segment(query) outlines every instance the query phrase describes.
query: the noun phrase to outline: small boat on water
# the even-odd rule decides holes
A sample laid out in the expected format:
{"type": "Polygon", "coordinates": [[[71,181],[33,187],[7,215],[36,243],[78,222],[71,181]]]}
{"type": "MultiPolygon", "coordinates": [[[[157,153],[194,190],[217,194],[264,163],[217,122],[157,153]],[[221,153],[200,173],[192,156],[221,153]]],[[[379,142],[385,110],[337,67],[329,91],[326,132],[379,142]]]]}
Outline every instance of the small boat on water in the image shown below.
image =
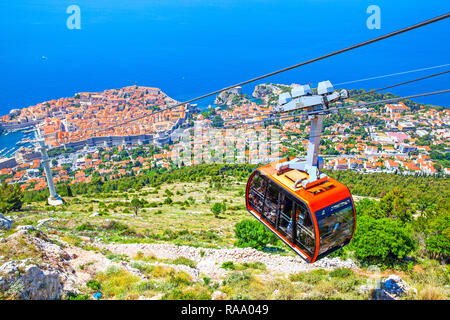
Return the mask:
{"type": "Polygon", "coordinates": [[[28,138],[23,138],[23,139],[17,142],[16,141],[16,145],[25,145],[32,142],[32,140],[28,138]]]}
{"type": "Polygon", "coordinates": [[[35,130],[34,126],[33,128],[25,130],[23,130],[23,133],[31,133],[35,131],[35,130]]]}
{"type": "Polygon", "coordinates": [[[19,148],[13,148],[13,149],[9,156],[12,157],[13,157],[19,148]]]}
{"type": "Polygon", "coordinates": [[[10,149],[5,153],[5,156],[12,156],[10,155],[14,154],[16,147],[14,147],[10,149]]]}

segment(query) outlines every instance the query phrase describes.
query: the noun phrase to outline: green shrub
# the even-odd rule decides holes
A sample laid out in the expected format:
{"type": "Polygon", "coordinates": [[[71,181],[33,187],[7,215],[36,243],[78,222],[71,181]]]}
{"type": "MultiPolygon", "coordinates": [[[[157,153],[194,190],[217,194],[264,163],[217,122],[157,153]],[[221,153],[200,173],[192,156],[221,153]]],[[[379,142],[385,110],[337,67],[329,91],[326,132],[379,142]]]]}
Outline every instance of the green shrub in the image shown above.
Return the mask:
{"type": "Polygon", "coordinates": [[[303,273],[291,274],[289,277],[290,280],[294,282],[302,282],[314,285],[319,283],[320,282],[325,279],[325,276],[316,272],[301,272],[303,273]]]}
{"type": "Polygon", "coordinates": [[[349,277],[353,275],[353,271],[351,269],[345,268],[337,268],[329,273],[329,275],[330,277],[341,278],[349,277]]]}
{"type": "Polygon", "coordinates": [[[309,273],[319,276],[326,276],[328,273],[328,271],[324,269],[316,269],[312,271],[309,273]]]}
{"type": "Polygon", "coordinates": [[[152,269],[151,268],[151,273],[152,277],[159,278],[172,277],[174,274],[175,276],[175,270],[172,268],[167,266],[159,265],[154,265],[152,269]]]}
{"type": "Polygon", "coordinates": [[[192,279],[190,275],[187,273],[183,271],[179,271],[175,273],[177,274],[172,274],[171,273],[169,282],[173,283],[175,286],[176,287],[185,286],[190,284],[192,279]]]}
{"type": "Polygon", "coordinates": [[[67,294],[67,299],[70,300],[87,300],[89,299],[89,295],[85,294],[76,294],[69,292],[67,294]]]}
{"type": "Polygon", "coordinates": [[[211,298],[210,294],[208,292],[204,291],[197,292],[193,290],[183,290],[176,288],[165,294],[162,298],[164,300],[210,300],[211,298]]]}
{"type": "Polygon", "coordinates": [[[109,266],[105,272],[101,272],[97,273],[96,279],[101,285],[102,291],[102,295],[107,299],[111,298],[120,299],[125,299],[131,295],[135,297],[137,293],[136,286],[141,282],[139,277],[130,273],[124,269],[118,266],[109,266]]]}
{"type": "Polygon", "coordinates": [[[99,282],[94,280],[89,280],[86,284],[87,287],[92,289],[93,290],[97,291],[100,290],[101,286],[99,282]]]}
{"type": "Polygon", "coordinates": [[[124,231],[129,230],[129,227],[125,224],[118,221],[111,221],[109,222],[103,226],[103,229],[110,231],[124,231]]]}
{"type": "Polygon", "coordinates": [[[232,261],[227,261],[222,264],[221,268],[228,270],[235,270],[236,268],[236,267],[232,261]]]}
{"type": "Polygon", "coordinates": [[[412,236],[412,230],[410,226],[388,218],[376,219],[370,216],[361,216],[358,220],[358,224],[355,235],[350,245],[355,252],[356,257],[363,262],[374,264],[386,264],[387,259],[392,263],[407,256],[416,248],[416,244],[412,236]]]}
{"type": "Polygon", "coordinates": [[[20,184],[9,184],[4,181],[0,186],[0,212],[2,213],[14,211],[18,211],[22,208],[23,200],[24,196],[20,188],[20,184]]]}
{"type": "Polygon", "coordinates": [[[356,290],[357,286],[361,284],[361,280],[352,277],[348,278],[339,278],[337,281],[333,282],[333,284],[339,292],[343,293],[352,292],[356,290]]]}
{"type": "Polygon", "coordinates": [[[238,270],[253,269],[264,270],[266,269],[266,265],[265,264],[260,262],[250,263],[239,263],[235,264],[235,263],[231,261],[227,261],[222,264],[221,268],[228,270],[238,270]]]}
{"type": "Polygon", "coordinates": [[[234,229],[235,235],[238,240],[236,241],[235,245],[239,247],[251,247],[260,250],[264,249],[268,244],[274,244],[278,241],[277,237],[264,226],[259,222],[255,220],[244,219],[244,220],[236,224],[234,229]]]}
{"type": "Polygon", "coordinates": [[[241,265],[245,268],[248,268],[262,270],[266,270],[266,265],[264,263],[260,262],[257,262],[253,263],[244,263],[241,265]]]}
{"type": "Polygon", "coordinates": [[[197,263],[187,258],[183,257],[179,257],[172,261],[172,264],[180,265],[184,265],[188,266],[192,268],[196,268],[197,264],[197,263]]]}
{"type": "Polygon", "coordinates": [[[163,233],[164,238],[168,240],[173,240],[177,238],[178,236],[177,232],[173,231],[175,230],[169,229],[165,229],[163,233]]]}
{"type": "Polygon", "coordinates": [[[147,263],[143,262],[135,262],[130,265],[134,268],[135,268],[146,274],[151,274],[154,268],[153,266],[147,263]]]}
{"type": "Polygon", "coordinates": [[[211,230],[208,230],[206,231],[203,230],[199,232],[199,236],[203,239],[206,240],[219,240],[220,238],[218,234],[211,230]]]}
{"type": "Polygon", "coordinates": [[[110,254],[106,254],[106,258],[107,258],[113,261],[129,261],[128,255],[124,254],[108,253],[110,254]]]}
{"type": "Polygon", "coordinates": [[[209,285],[211,281],[211,279],[210,278],[205,276],[205,277],[202,278],[202,279],[205,284],[205,285],[209,285]]]}
{"type": "Polygon", "coordinates": [[[248,285],[253,278],[253,276],[248,271],[244,271],[242,272],[233,272],[223,283],[224,285],[228,285],[231,284],[231,285],[239,283],[244,285],[248,285]]]}
{"type": "Polygon", "coordinates": [[[157,286],[154,281],[145,281],[137,284],[136,289],[140,294],[143,294],[148,291],[152,291],[157,289],[157,286]]]}
{"type": "Polygon", "coordinates": [[[88,222],[84,223],[77,227],[76,228],[77,231],[92,231],[94,230],[94,226],[92,225],[88,222]]]}
{"type": "Polygon", "coordinates": [[[214,203],[214,204],[211,208],[211,212],[213,213],[215,217],[218,217],[221,213],[225,213],[226,209],[226,205],[223,203],[214,203]]]}
{"type": "Polygon", "coordinates": [[[425,240],[425,246],[428,253],[431,258],[446,260],[450,260],[450,213],[444,213],[434,219],[429,225],[427,232],[427,236],[425,240]]]}

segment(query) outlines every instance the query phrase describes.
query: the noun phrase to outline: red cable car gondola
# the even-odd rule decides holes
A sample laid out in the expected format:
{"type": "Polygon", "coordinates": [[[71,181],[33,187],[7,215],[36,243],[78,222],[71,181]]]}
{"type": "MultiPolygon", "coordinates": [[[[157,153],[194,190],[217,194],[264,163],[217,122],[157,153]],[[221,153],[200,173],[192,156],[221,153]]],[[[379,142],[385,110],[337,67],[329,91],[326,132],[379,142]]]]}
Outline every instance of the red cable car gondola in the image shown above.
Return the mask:
{"type": "Polygon", "coordinates": [[[286,244],[306,261],[312,263],[343,247],[350,242],[354,234],[356,217],[354,205],[351,194],[345,185],[328,176],[320,180],[313,186],[306,189],[302,187],[295,187],[295,183],[298,179],[307,178],[307,173],[297,170],[289,170],[279,175],[274,163],[256,169],[251,175],[248,181],[246,191],[246,203],[248,211],[286,244]]]}
{"type": "Polygon", "coordinates": [[[255,170],[251,175],[248,181],[246,191],[246,204],[249,212],[307,262],[312,263],[347,245],[352,239],[356,224],[356,215],[353,200],[349,190],[345,185],[319,171],[323,166],[323,160],[318,156],[323,118],[328,114],[332,113],[334,109],[329,109],[329,103],[347,98],[349,94],[344,90],[335,93],[330,81],[319,82],[316,96],[308,85],[294,87],[291,93],[287,92],[281,94],[279,98],[279,105],[275,108],[275,112],[287,112],[305,108],[311,121],[309,142],[306,160],[288,159],[263,166],[255,170]]]}

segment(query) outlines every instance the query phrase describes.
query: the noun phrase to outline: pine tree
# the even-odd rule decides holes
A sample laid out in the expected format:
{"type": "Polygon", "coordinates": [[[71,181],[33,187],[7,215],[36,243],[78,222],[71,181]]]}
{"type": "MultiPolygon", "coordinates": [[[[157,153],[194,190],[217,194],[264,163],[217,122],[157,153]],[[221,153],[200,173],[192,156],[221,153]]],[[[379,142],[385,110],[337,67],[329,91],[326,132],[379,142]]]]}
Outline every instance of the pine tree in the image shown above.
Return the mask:
{"type": "Polygon", "coordinates": [[[0,212],[2,213],[14,211],[18,211],[21,209],[23,202],[23,194],[18,184],[8,184],[5,181],[0,187],[0,212]]]}

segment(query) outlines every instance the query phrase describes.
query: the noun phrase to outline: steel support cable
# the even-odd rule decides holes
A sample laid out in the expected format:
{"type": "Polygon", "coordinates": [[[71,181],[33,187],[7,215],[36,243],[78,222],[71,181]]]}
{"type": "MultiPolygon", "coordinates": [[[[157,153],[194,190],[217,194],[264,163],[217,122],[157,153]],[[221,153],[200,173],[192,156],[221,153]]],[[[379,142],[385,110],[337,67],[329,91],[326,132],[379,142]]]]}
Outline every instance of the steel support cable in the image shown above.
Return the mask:
{"type": "MultiPolygon", "coordinates": [[[[342,109],[346,109],[372,105],[389,103],[396,102],[406,99],[410,99],[414,98],[427,96],[439,94],[446,93],[450,92],[450,89],[443,90],[425,93],[395,98],[380,100],[372,102],[362,103],[339,107],[323,110],[319,110],[301,113],[302,114],[293,115],[291,114],[282,116],[274,117],[262,120],[258,120],[254,121],[241,123],[227,126],[223,128],[230,128],[238,126],[243,126],[260,123],[263,123],[274,120],[279,120],[287,118],[291,118],[306,117],[317,114],[323,113],[324,115],[328,114],[332,111],[337,111],[342,109]]],[[[230,122],[237,120],[227,121],[230,122]]]]}
{"type": "MultiPolygon", "coordinates": [[[[319,136],[326,136],[324,137],[331,136],[338,136],[341,134],[323,134],[319,136]]],[[[444,125],[439,128],[441,128],[445,129],[449,127],[449,126],[444,125]]],[[[308,134],[307,140],[308,139],[311,138],[308,134]]],[[[316,136],[312,136],[312,138],[318,137],[316,136]]],[[[355,136],[354,133],[353,136],[355,136]]],[[[352,135],[351,133],[350,135],[352,135]]]]}
{"type": "MultiPolygon", "coordinates": [[[[442,72],[435,74],[434,74],[419,78],[403,82],[385,87],[377,89],[374,89],[367,92],[350,96],[349,99],[363,95],[369,94],[383,90],[403,85],[410,83],[415,82],[433,77],[445,74],[450,72],[450,70],[442,72]]],[[[223,122],[233,122],[239,120],[244,120],[242,119],[234,119],[230,120],[227,120],[223,122]]],[[[286,114],[286,118],[287,117],[301,116],[290,113],[290,116],[286,114]]],[[[273,119],[278,119],[281,117],[273,117],[273,119]]]]}
{"type": "Polygon", "coordinates": [[[377,89],[370,90],[364,93],[357,94],[355,95],[349,96],[349,98],[352,98],[364,95],[369,94],[380,91],[403,85],[419,81],[430,78],[445,74],[449,73],[450,71],[450,70],[448,70],[446,71],[430,75],[415,79],[407,81],[392,85],[377,89]]]}
{"type": "Polygon", "coordinates": [[[442,64],[444,65],[440,65],[423,68],[410,70],[396,73],[377,76],[356,80],[348,81],[340,83],[336,83],[335,86],[339,86],[347,84],[355,83],[372,80],[401,75],[417,72],[429,70],[443,67],[450,66],[450,64],[442,64]]]}
{"type": "Polygon", "coordinates": [[[329,53],[313,59],[308,60],[292,66],[288,67],[248,80],[226,87],[180,103],[178,103],[163,110],[140,116],[106,128],[96,130],[95,132],[105,131],[110,130],[115,128],[162,112],[173,109],[192,102],[205,98],[236,87],[241,86],[293,69],[318,61],[352,50],[392,37],[418,28],[431,24],[450,17],[450,13],[446,13],[444,14],[427,20],[392,32],[342,49],[329,53]]]}
{"type": "MultiPolygon", "coordinates": [[[[450,89],[446,89],[442,90],[431,92],[401,97],[382,100],[372,102],[364,103],[360,103],[355,105],[345,106],[333,108],[333,110],[337,110],[349,108],[354,108],[364,106],[379,104],[384,104],[388,103],[397,102],[401,100],[421,97],[439,94],[446,93],[450,92],[450,89]]],[[[320,114],[324,110],[319,110],[315,111],[312,111],[307,114],[308,115],[320,114]]]]}

